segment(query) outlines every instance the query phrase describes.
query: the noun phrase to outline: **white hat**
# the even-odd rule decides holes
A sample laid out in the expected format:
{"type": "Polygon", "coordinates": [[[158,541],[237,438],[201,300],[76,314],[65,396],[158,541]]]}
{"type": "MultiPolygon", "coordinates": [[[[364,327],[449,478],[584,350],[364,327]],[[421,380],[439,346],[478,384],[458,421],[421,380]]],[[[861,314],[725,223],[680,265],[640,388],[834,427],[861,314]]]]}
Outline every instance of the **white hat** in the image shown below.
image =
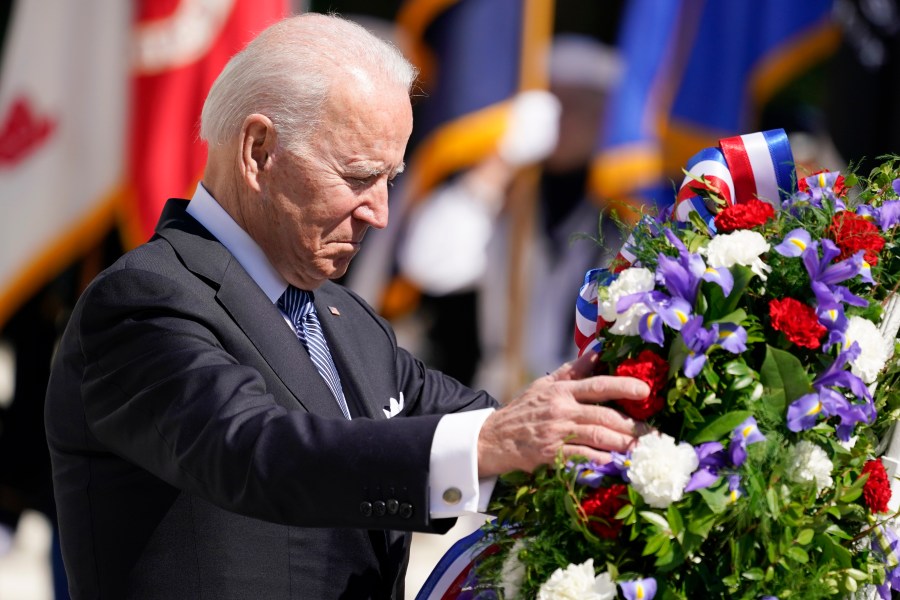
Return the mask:
{"type": "Polygon", "coordinates": [[[617,50],[587,35],[568,33],[556,35],[551,46],[549,66],[550,82],[555,85],[566,85],[595,88],[603,92],[616,86],[622,77],[624,66],[617,50]]]}

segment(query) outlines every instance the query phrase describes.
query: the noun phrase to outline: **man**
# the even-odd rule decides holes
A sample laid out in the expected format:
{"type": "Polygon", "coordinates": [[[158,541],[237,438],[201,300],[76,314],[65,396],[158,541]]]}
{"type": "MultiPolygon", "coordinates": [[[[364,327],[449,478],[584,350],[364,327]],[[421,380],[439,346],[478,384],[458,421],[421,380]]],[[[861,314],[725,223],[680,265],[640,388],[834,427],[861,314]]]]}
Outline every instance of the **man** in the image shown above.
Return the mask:
{"type": "Polygon", "coordinates": [[[428,369],[397,346],[389,326],[355,295],[328,281],[343,274],[368,228],[387,225],[387,185],[403,168],[403,154],[412,125],[409,92],[415,73],[398,52],[349,21],[309,13],[271,26],[228,64],[211,91],[203,111],[201,134],[210,147],[207,168],[193,200],[168,203],[154,238],[101,274],[80,299],[61,343],[48,390],[46,417],[64,556],[74,598],[401,598],[409,536],[391,530],[446,531],[456,515],[484,507],[494,476],[513,469],[531,469],[552,459],[558,449],[604,459],[604,450],[624,450],[634,439],[636,423],[597,403],[613,398],[641,398],[650,391],[638,380],[588,376],[594,363],[586,358],[537,381],[504,409],[493,412],[494,400],[428,369]],[[304,303],[306,292],[314,292],[313,304],[304,303]]]}

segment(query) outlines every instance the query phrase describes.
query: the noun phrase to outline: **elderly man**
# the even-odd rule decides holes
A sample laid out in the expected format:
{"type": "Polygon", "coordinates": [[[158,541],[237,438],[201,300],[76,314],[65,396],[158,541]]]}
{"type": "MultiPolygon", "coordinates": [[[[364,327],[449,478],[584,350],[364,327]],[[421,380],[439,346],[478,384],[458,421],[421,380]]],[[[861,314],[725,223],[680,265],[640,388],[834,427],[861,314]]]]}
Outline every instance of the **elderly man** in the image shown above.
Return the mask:
{"type": "Polygon", "coordinates": [[[593,361],[584,359],[535,382],[507,406],[495,412],[493,399],[427,368],[397,346],[389,326],[355,295],[328,280],[343,275],[369,227],[386,226],[388,184],[403,170],[403,154],[412,126],[409,92],[415,73],[397,51],[348,21],[310,13],[275,24],[231,60],[214,85],[204,107],[201,133],[210,149],[202,184],[191,201],[169,201],[154,238],[100,275],[81,298],[59,348],[47,396],[46,416],[64,555],[73,598],[400,598],[408,547],[408,531],[445,531],[457,515],[484,507],[496,474],[546,463],[561,449],[603,459],[607,450],[623,450],[633,441],[636,424],[599,403],[612,398],[637,399],[649,389],[638,380],[591,376],[593,361]]]}

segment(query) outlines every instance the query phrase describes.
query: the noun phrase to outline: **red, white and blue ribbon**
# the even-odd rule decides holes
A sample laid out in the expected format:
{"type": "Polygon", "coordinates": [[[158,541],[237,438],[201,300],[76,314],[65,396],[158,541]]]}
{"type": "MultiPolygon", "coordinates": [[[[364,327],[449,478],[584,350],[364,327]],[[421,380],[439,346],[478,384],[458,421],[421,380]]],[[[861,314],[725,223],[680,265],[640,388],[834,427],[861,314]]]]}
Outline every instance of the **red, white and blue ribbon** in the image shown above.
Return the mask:
{"type": "Polygon", "coordinates": [[[497,551],[497,546],[483,544],[484,531],[480,529],[459,540],[447,551],[434,568],[425,583],[416,596],[416,600],[439,600],[474,599],[477,595],[477,591],[474,587],[475,579],[474,569],[478,559],[483,556],[489,555],[497,551]]]}
{"type": "Polygon", "coordinates": [[[593,269],[586,274],[576,302],[575,342],[579,350],[579,356],[589,350],[598,351],[602,344],[597,335],[599,327],[598,316],[597,295],[600,277],[604,269],[593,269]]]}
{"type": "Polygon", "coordinates": [[[771,203],[777,209],[789,195],[793,184],[794,162],[787,136],[783,128],[721,139],[718,147],[701,150],[688,161],[686,176],[679,189],[674,210],[675,220],[687,221],[691,212],[697,212],[713,231],[712,221],[718,209],[714,202],[705,202],[698,191],[705,189],[714,193],[725,201],[726,205],[743,203],[755,198],[771,203]]]}
{"type": "MultiPolygon", "coordinates": [[[[723,199],[726,205],[740,204],[755,198],[768,202],[777,208],[790,196],[794,182],[794,162],[788,138],[783,128],[720,139],[718,147],[705,148],[691,158],[686,167],[687,174],[678,191],[672,214],[674,221],[687,222],[692,212],[697,213],[707,224],[711,232],[715,232],[714,217],[720,206],[704,198],[702,192],[708,191],[723,199]]],[[[601,283],[596,269],[587,273],[576,302],[575,341],[581,355],[590,349],[599,349],[597,304],[598,288],[601,283]]],[[[629,236],[616,260],[619,264],[632,265],[637,260],[632,250],[635,243],[633,236],[629,236]]]]}

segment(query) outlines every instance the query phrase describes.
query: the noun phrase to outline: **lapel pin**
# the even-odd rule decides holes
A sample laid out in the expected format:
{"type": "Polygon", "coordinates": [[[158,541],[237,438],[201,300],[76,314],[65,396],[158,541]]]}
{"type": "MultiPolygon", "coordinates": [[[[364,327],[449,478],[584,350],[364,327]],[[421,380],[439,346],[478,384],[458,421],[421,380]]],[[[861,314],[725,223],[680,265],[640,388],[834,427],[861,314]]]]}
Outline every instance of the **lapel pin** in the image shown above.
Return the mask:
{"type": "Polygon", "coordinates": [[[332,315],[339,316],[340,316],[340,312],[337,307],[333,306],[328,306],[329,311],[332,315]]]}

